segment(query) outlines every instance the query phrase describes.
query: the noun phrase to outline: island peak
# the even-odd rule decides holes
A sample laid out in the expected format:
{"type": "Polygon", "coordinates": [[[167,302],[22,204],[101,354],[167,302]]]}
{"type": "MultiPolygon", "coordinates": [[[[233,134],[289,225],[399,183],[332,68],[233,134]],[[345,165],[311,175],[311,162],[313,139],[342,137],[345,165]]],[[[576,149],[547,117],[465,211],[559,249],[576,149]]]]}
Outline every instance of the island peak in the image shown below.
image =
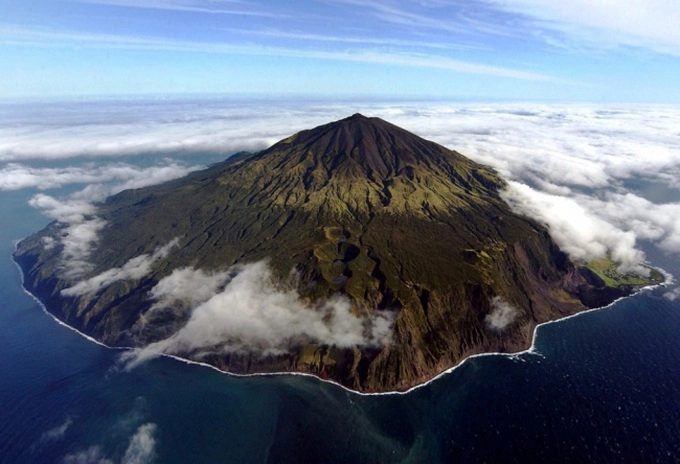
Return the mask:
{"type": "Polygon", "coordinates": [[[426,381],[470,355],[489,351],[512,352],[529,347],[536,324],[573,314],[632,292],[632,287],[614,289],[580,269],[558,248],[542,225],[513,211],[498,194],[506,183],[491,169],[379,118],[356,115],[292,135],[260,153],[239,156],[166,184],[122,192],[97,206],[98,237],[80,274],[65,272],[64,224],[55,223],[20,243],[14,256],[24,271],[26,288],[39,297],[56,317],[109,345],[139,347],[207,362],[226,371],[238,373],[303,372],[330,379],[354,390],[370,392],[404,390],[426,381]]]}

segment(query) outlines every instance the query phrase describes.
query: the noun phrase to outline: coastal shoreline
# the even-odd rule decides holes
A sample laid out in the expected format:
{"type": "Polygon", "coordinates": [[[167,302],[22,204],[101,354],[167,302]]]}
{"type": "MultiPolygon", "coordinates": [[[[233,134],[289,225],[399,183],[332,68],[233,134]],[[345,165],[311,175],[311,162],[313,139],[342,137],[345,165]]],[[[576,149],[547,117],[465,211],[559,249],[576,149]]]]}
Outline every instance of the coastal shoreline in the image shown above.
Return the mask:
{"type": "MultiPolygon", "coordinates": [[[[279,372],[240,374],[222,370],[215,366],[210,364],[185,358],[180,356],[166,353],[159,353],[149,360],[159,357],[166,357],[186,364],[206,367],[223,374],[239,378],[291,376],[299,376],[312,378],[318,381],[338,387],[347,392],[362,396],[406,395],[428,385],[461,367],[469,360],[482,357],[499,356],[510,358],[518,358],[523,355],[532,355],[543,356],[535,347],[538,329],[545,325],[561,322],[585,314],[610,308],[622,300],[633,297],[644,292],[648,292],[660,287],[665,287],[672,284],[675,280],[672,274],[660,268],[654,268],[664,276],[664,281],[660,283],[641,287],[629,295],[618,298],[605,306],[587,309],[567,316],[537,324],[532,332],[531,345],[526,349],[514,352],[487,352],[473,354],[466,356],[453,366],[442,371],[426,381],[413,386],[403,391],[373,392],[360,392],[347,387],[335,381],[322,378],[313,374],[298,372],[279,372]]],[[[81,336],[87,340],[108,349],[121,352],[134,352],[144,348],[122,347],[110,346],[86,334],[64,322],[48,310],[45,304],[25,287],[25,275],[23,270],[12,255],[12,260],[19,271],[21,279],[21,286],[24,292],[32,298],[41,307],[43,311],[61,326],[65,327],[81,336]]],[[[16,248],[20,241],[18,240],[14,243],[16,248]]]]}

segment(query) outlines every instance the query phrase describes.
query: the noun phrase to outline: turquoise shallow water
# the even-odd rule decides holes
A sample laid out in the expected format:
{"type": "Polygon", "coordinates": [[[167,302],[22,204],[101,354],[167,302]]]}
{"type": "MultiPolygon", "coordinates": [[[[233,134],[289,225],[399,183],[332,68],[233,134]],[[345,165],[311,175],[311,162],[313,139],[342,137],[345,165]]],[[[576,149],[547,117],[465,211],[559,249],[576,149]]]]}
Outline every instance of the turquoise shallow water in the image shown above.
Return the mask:
{"type": "MultiPolygon", "coordinates": [[[[472,359],[441,379],[406,395],[359,396],[329,384],[298,376],[235,378],[207,368],[159,358],[127,373],[118,368],[119,352],[95,344],[55,322],[21,289],[19,272],[11,260],[15,240],[41,228],[47,221],[26,205],[30,192],[2,192],[0,202],[3,225],[0,236],[0,463],[70,462],[129,462],[132,439],[146,429],[154,437],[153,452],[144,455],[160,463],[244,462],[678,462],[680,458],[680,302],[664,299],[662,288],[621,301],[612,307],[539,328],[536,343],[537,353],[513,357],[493,356],[472,359]]],[[[651,262],[679,276],[678,260],[648,249],[651,262]]]]}

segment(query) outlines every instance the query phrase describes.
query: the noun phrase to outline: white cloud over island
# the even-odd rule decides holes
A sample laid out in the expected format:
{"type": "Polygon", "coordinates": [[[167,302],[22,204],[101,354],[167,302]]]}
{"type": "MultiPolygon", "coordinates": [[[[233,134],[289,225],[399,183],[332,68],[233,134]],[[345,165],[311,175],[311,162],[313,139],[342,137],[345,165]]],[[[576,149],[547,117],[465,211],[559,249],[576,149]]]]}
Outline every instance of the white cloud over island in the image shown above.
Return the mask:
{"type": "Polygon", "coordinates": [[[494,296],[491,301],[491,311],[485,316],[484,321],[487,327],[495,331],[502,331],[511,324],[519,313],[519,311],[500,296],[494,296]]]}
{"type": "Polygon", "coordinates": [[[302,300],[296,290],[283,288],[275,280],[266,262],[262,261],[236,267],[224,272],[209,273],[193,268],[177,269],[158,283],[150,293],[155,302],[150,312],[178,305],[188,305],[192,310],[187,324],[170,337],[124,356],[127,367],[133,367],[139,363],[163,353],[172,354],[192,353],[196,356],[214,353],[254,353],[264,355],[285,353],[293,347],[306,343],[330,344],[337,347],[366,346],[382,346],[390,343],[395,313],[388,311],[374,311],[371,315],[357,316],[351,312],[352,304],[348,298],[339,295],[313,305],[302,300]]]}
{"type": "Polygon", "coordinates": [[[45,247],[52,247],[57,239],[63,247],[61,252],[63,273],[67,277],[76,279],[92,270],[90,256],[92,249],[98,238],[99,233],[106,223],[96,216],[96,207],[89,202],[74,198],[66,200],[60,200],[44,194],[36,194],[28,203],[33,207],[41,210],[44,214],[60,223],[63,227],[56,238],[51,236],[46,237],[45,247]]]}
{"type": "Polygon", "coordinates": [[[179,239],[177,238],[167,244],[157,248],[150,254],[143,254],[130,259],[123,266],[109,269],[100,274],[94,276],[80,281],[73,286],[60,291],[63,296],[74,297],[96,293],[116,282],[126,280],[137,280],[142,278],[151,272],[153,264],[167,257],[172,249],[179,243],[179,239]]]}
{"type": "Polygon", "coordinates": [[[515,181],[510,181],[502,196],[516,210],[527,216],[535,218],[547,225],[553,238],[573,259],[586,260],[610,256],[615,261],[619,263],[621,271],[630,271],[647,274],[648,270],[640,264],[645,260],[643,252],[636,248],[636,234],[632,231],[625,231],[583,206],[575,199],[543,192],[537,191],[526,185],[515,181]]]}
{"type": "Polygon", "coordinates": [[[64,276],[74,279],[80,278],[91,271],[90,255],[100,232],[106,225],[105,221],[98,217],[96,203],[102,201],[107,197],[123,190],[143,187],[182,177],[202,167],[197,165],[187,167],[172,160],[165,159],[162,163],[148,167],[141,167],[123,163],[107,163],[100,165],[90,162],[80,166],[62,167],[32,167],[24,164],[10,163],[0,168],[0,190],[10,191],[34,188],[40,190],[54,189],[67,185],[78,184],[87,186],[71,194],[66,198],[59,198],[43,193],[37,193],[29,200],[29,205],[42,211],[44,215],[55,220],[63,226],[57,237],[45,237],[45,246],[51,247],[57,242],[63,246],[62,255],[64,276]]]}

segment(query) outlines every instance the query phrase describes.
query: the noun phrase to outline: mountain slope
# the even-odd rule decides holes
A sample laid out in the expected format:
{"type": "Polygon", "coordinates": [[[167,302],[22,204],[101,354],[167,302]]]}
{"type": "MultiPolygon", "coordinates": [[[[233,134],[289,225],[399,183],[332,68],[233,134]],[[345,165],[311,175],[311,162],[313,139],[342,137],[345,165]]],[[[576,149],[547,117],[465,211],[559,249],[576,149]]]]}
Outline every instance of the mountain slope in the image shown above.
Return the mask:
{"type": "Polygon", "coordinates": [[[536,324],[584,310],[587,304],[608,302],[632,289],[600,289],[557,248],[542,225],[512,212],[498,194],[504,183],[493,171],[439,145],[420,138],[381,119],[355,116],[294,135],[257,154],[231,159],[183,179],[152,187],[122,192],[97,207],[97,217],[106,223],[90,256],[91,268],[76,280],[60,270],[63,247],[44,247],[46,235],[58,243],[64,227],[56,223],[20,244],[15,257],[25,271],[27,288],[41,298],[55,315],[110,345],[142,346],[170,337],[189,321],[193,307],[181,304],[154,312],[153,289],[176,270],[189,267],[210,273],[225,272],[233,265],[266,260],[278,285],[312,307],[340,293],[351,299],[352,313],[367,320],[381,310],[391,322],[391,342],[344,346],[307,339],[291,340],[285,350],[264,352],[214,349],[208,352],[188,348],[180,355],[201,359],[233,372],[301,371],[328,377],[353,389],[371,391],[405,389],[427,379],[471,354],[486,351],[513,351],[527,347],[536,324]],[[93,293],[62,292],[82,281],[122,268],[135,257],[151,255],[170,242],[178,244],[154,261],[147,274],[101,286],[93,293]]]}

